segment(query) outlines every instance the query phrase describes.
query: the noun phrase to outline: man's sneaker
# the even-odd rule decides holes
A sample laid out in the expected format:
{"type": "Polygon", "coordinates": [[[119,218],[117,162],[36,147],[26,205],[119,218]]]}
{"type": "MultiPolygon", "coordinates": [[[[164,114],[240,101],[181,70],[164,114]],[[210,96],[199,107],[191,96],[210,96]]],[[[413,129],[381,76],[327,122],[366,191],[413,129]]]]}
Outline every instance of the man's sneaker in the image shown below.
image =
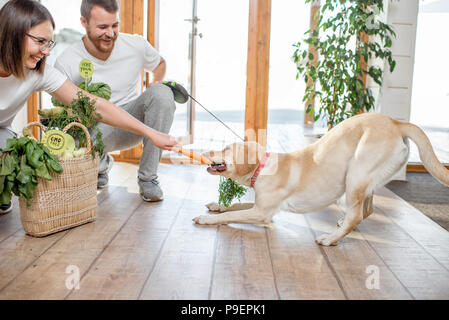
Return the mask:
{"type": "Polygon", "coordinates": [[[152,180],[147,182],[148,181],[143,181],[138,178],[138,183],[140,190],[140,194],[143,200],[149,202],[163,201],[163,193],[160,187],[159,186],[159,182],[155,179],[152,180]]]}
{"type": "Polygon", "coordinates": [[[108,173],[103,173],[105,174],[98,174],[97,184],[97,188],[100,189],[102,189],[108,186],[108,182],[109,178],[108,177],[108,173]]]}
{"type": "Polygon", "coordinates": [[[10,204],[6,204],[0,205],[0,215],[1,215],[11,212],[13,207],[12,204],[12,202],[8,203],[10,204]]]}
{"type": "Polygon", "coordinates": [[[100,189],[107,187],[108,185],[109,178],[108,173],[111,169],[113,165],[114,161],[113,157],[112,156],[108,154],[107,157],[108,166],[107,169],[103,173],[99,173],[98,175],[97,184],[97,188],[100,189]]]}

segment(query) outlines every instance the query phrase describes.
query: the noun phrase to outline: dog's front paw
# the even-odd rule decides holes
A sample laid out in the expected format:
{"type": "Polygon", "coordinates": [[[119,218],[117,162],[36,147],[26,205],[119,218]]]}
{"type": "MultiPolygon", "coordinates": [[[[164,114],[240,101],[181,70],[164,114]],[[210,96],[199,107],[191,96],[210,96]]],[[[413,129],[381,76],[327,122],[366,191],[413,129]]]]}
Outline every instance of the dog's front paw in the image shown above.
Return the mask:
{"type": "Polygon", "coordinates": [[[222,213],[227,211],[227,208],[223,206],[221,206],[217,203],[216,202],[212,202],[206,205],[210,212],[217,213],[222,213]]]}
{"type": "Polygon", "coordinates": [[[217,224],[213,216],[202,215],[192,219],[196,224],[205,225],[217,224]]]}
{"type": "Polygon", "coordinates": [[[330,239],[330,235],[326,234],[323,234],[316,238],[316,243],[317,243],[324,246],[334,246],[338,243],[336,241],[332,241],[332,239],[330,239]]]}
{"type": "Polygon", "coordinates": [[[215,202],[211,202],[211,203],[206,204],[206,206],[209,210],[210,211],[215,212],[219,212],[219,210],[220,206],[215,202]]]}

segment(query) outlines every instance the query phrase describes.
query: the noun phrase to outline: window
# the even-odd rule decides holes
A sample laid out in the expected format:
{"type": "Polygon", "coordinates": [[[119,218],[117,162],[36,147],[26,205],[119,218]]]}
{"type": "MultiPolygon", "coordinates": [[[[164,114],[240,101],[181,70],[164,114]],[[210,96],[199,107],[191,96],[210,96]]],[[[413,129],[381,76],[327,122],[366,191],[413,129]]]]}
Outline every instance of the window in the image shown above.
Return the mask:
{"type": "MultiPolygon", "coordinates": [[[[449,29],[449,2],[445,0],[426,0],[420,2],[417,27],[412,99],[411,108],[411,122],[421,127],[427,134],[440,161],[449,163],[449,83],[447,79],[449,72],[449,62],[448,58],[449,46],[441,32],[449,29]]],[[[411,142],[411,151],[410,162],[420,162],[416,146],[411,142]]]]}

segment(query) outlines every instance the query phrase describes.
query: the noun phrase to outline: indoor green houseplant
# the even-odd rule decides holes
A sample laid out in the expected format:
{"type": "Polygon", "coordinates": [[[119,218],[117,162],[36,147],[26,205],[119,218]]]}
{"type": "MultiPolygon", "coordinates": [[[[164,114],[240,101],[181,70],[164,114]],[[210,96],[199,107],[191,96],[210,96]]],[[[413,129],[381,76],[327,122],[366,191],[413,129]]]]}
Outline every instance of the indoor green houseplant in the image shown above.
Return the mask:
{"type": "MultiPolygon", "coordinates": [[[[391,73],[395,66],[390,49],[392,45],[392,38],[395,34],[391,26],[380,21],[379,17],[384,9],[383,0],[326,0],[321,2],[321,6],[314,16],[316,27],[309,30],[305,33],[308,37],[302,42],[297,42],[293,58],[298,70],[297,78],[302,76],[307,85],[303,101],[308,101],[305,111],[317,121],[320,117],[326,120],[329,129],[349,117],[374,108],[375,100],[370,89],[366,87],[363,80],[366,75],[378,84],[382,84],[383,67],[375,65],[366,65],[368,61],[375,58],[382,62],[387,61],[391,73]],[[320,106],[316,113],[311,103],[315,98],[319,98],[320,106]],[[370,40],[364,41],[366,34],[370,40]],[[315,51],[318,57],[313,56],[315,51]]],[[[313,0],[305,0],[307,4],[313,0]]]]}

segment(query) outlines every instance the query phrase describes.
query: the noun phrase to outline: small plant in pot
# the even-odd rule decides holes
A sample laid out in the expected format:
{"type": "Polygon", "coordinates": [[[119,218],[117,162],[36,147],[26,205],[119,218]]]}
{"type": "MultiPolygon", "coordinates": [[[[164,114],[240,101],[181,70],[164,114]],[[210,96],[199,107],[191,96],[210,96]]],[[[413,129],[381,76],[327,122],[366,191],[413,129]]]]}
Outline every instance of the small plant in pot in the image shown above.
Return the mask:
{"type": "MultiPolygon", "coordinates": [[[[365,87],[366,77],[371,77],[380,87],[382,83],[383,69],[379,64],[373,65],[368,65],[368,61],[378,60],[382,65],[386,61],[392,73],[395,67],[395,62],[389,49],[392,45],[392,38],[395,34],[391,26],[380,21],[379,18],[384,9],[383,0],[327,0],[321,2],[321,7],[316,12],[313,18],[317,24],[305,33],[309,37],[300,42],[296,43],[293,58],[297,68],[297,78],[302,77],[307,84],[303,100],[306,104],[306,111],[316,122],[320,119],[326,121],[329,130],[340,122],[352,116],[373,110],[375,106],[375,99],[370,88],[365,87]],[[312,102],[318,98],[319,108],[315,111],[312,102]],[[367,41],[368,36],[371,41],[367,41]]],[[[313,0],[305,0],[307,4],[313,0]]]]}

